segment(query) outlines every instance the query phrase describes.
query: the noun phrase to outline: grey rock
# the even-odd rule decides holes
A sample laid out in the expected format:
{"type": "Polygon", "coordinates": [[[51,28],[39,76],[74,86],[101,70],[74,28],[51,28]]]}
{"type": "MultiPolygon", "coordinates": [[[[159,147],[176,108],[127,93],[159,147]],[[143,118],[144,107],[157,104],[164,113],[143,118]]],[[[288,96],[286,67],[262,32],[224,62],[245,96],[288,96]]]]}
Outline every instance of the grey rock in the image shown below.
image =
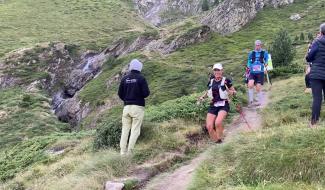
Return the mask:
{"type": "Polygon", "coordinates": [[[276,8],[285,5],[292,3],[295,0],[236,0],[225,0],[218,6],[209,12],[201,18],[201,23],[209,26],[212,30],[224,35],[235,32],[239,30],[253,19],[256,17],[257,12],[261,11],[264,7],[269,6],[276,8]]]}
{"type": "MultiPolygon", "coordinates": [[[[171,22],[184,17],[196,15],[202,12],[202,0],[190,0],[192,1],[184,0],[172,0],[174,1],[166,0],[133,0],[135,6],[139,13],[143,18],[151,23],[156,26],[159,26],[163,24],[171,22]]],[[[208,0],[211,7],[215,0],[208,0]]]]}
{"type": "Polygon", "coordinates": [[[301,18],[300,14],[294,14],[290,16],[290,19],[294,21],[300,20],[301,18]]]}
{"type": "Polygon", "coordinates": [[[211,32],[210,28],[207,26],[199,26],[201,27],[197,27],[190,30],[185,33],[175,37],[172,41],[168,42],[164,39],[155,40],[150,42],[145,48],[145,50],[150,51],[155,51],[160,53],[164,55],[167,54],[171,53],[179,49],[195,43],[206,41],[210,36],[211,32]]]}
{"type": "Polygon", "coordinates": [[[105,183],[104,190],[122,190],[124,188],[124,184],[123,183],[108,181],[105,183]]]}

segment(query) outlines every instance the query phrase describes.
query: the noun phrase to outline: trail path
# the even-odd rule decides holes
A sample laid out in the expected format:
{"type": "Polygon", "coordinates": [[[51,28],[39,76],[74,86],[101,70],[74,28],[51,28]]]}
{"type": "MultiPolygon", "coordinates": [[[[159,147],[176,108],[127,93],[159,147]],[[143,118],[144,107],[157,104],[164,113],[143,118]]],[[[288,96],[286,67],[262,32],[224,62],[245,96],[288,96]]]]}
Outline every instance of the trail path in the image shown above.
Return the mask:
{"type": "MultiPolygon", "coordinates": [[[[192,160],[189,164],[182,166],[171,173],[164,173],[154,178],[148,183],[144,189],[149,190],[186,190],[192,180],[195,169],[199,166],[201,162],[208,158],[210,151],[218,145],[212,145],[205,151],[192,160]]],[[[243,112],[244,118],[240,116],[236,117],[230,125],[226,127],[225,134],[225,144],[232,137],[236,135],[237,133],[241,132],[245,132],[254,131],[258,129],[262,126],[262,118],[259,112],[259,110],[264,108],[268,103],[268,96],[267,92],[263,91],[262,105],[256,108],[243,108],[243,112]],[[246,118],[247,124],[245,121],[246,118]]]]}

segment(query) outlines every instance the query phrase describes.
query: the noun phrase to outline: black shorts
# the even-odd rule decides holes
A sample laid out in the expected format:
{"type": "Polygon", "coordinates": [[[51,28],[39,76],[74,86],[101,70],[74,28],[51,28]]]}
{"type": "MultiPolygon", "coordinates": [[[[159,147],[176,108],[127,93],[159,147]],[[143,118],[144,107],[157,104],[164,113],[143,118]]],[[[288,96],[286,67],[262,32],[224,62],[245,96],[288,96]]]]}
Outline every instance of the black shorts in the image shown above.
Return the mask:
{"type": "Polygon", "coordinates": [[[258,83],[262,85],[264,84],[264,73],[256,73],[254,74],[250,74],[249,76],[249,80],[254,80],[254,84],[257,84],[258,83]]]}
{"type": "Polygon", "coordinates": [[[219,111],[220,111],[222,110],[227,112],[227,113],[230,111],[230,107],[228,102],[226,102],[225,106],[216,107],[212,105],[211,104],[208,110],[208,113],[212,114],[217,116],[219,111]]]}

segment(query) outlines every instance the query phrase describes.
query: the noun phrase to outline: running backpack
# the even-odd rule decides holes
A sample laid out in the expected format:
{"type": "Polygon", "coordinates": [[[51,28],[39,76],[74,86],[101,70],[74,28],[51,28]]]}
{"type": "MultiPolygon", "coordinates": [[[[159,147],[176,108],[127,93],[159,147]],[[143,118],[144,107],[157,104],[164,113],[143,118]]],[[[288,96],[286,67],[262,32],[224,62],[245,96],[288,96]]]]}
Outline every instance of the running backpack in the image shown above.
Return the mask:
{"type": "MultiPolygon", "coordinates": [[[[219,90],[219,94],[220,98],[224,100],[228,100],[228,97],[227,86],[225,90],[224,90],[220,87],[225,86],[225,83],[226,77],[223,77],[221,83],[219,90]]],[[[214,78],[210,80],[210,84],[209,85],[210,89],[209,89],[207,94],[210,99],[213,100],[212,83],[213,85],[214,78]]]]}
{"type": "Polygon", "coordinates": [[[265,51],[261,51],[260,53],[259,62],[261,63],[256,62],[258,63],[254,62],[256,61],[256,52],[254,51],[252,51],[252,55],[251,62],[252,60],[250,67],[250,72],[254,74],[255,73],[259,73],[264,72],[264,61],[265,63],[264,59],[265,51]]]}

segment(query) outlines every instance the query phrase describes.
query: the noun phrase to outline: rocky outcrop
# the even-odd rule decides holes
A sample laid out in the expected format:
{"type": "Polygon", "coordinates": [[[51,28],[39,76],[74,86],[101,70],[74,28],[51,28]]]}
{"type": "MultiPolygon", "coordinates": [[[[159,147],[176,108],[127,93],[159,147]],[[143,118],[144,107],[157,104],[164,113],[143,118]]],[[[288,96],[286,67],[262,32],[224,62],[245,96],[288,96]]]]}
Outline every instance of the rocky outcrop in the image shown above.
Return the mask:
{"type": "MultiPolygon", "coordinates": [[[[133,0],[135,6],[139,13],[143,18],[156,26],[160,26],[162,24],[189,16],[195,15],[202,12],[202,0],[190,0],[192,1],[184,0],[172,0],[174,1],[166,0],[133,0]]],[[[210,6],[213,6],[214,0],[209,0],[210,6]]]]}
{"type": "Polygon", "coordinates": [[[0,88],[12,87],[17,85],[24,86],[28,85],[34,81],[38,81],[43,88],[47,90],[55,89],[56,85],[59,84],[64,83],[64,79],[67,79],[69,74],[76,65],[76,63],[73,59],[69,52],[68,48],[69,47],[62,43],[43,43],[45,44],[40,44],[32,48],[26,48],[11,52],[5,56],[3,60],[0,63],[0,88]]]}
{"type": "Polygon", "coordinates": [[[191,44],[193,44],[205,41],[210,37],[211,31],[209,27],[207,26],[198,26],[200,27],[196,27],[189,30],[183,34],[175,36],[168,36],[170,37],[166,39],[162,39],[151,41],[145,48],[146,50],[159,52],[160,53],[164,55],[167,54],[171,53],[177,50],[177,49],[185,47],[191,44]]]}
{"type": "Polygon", "coordinates": [[[295,0],[224,0],[221,4],[201,18],[201,23],[209,26],[212,30],[225,35],[226,34],[232,33],[237,31],[253,19],[254,19],[257,13],[267,6],[271,6],[275,8],[292,3],[295,0]]]}
{"type": "MultiPolygon", "coordinates": [[[[118,57],[140,49],[152,40],[154,38],[150,36],[141,36],[133,41],[122,39],[117,40],[114,44],[97,54],[93,52],[86,52],[82,57],[80,66],[73,70],[71,72],[67,80],[68,81],[61,90],[56,93],[53,98],[52,103],[55,113],[61,121],[65,122],[69,122],[72,126],[76,126],[80,121],[88,115],[91,111],[89,104],[80,101],[78,97],[78,91],[82,89],[83,86],[97,75],[100,71],[104,63],[109,59],[118,57]]],[[[110,80],[114,81],[120,79],[115,76],[110,80]]]]}
{"type": "MultiPolygon", "coordinates": [[[[96,76],[100,71],[104,63],[111,58],[116,58],[142,48],[155,38],[147,34],[134,39],[118,39],[110,46],[99,53],[91,51],[80,54],[76,51],[76,47],[72,45],[68,45],[61,43],[49,43],[37,45],[36,47],[22,49],[9,53],[5,58],[0,61],[0,89],[16,86],[24,87],[27,92],[36,92],[40,89],[46,90],[52,97],[52,107],[59,120],[70,123],[73,126],[77,126],[79,122],[91,112],[91,108],[87,102],[81,102],[78,93],[83,87],[88,82],[96,76]]],[[[111,83],[119,79],[120,73],[119,77],[110,79],[111,83]]]]}

